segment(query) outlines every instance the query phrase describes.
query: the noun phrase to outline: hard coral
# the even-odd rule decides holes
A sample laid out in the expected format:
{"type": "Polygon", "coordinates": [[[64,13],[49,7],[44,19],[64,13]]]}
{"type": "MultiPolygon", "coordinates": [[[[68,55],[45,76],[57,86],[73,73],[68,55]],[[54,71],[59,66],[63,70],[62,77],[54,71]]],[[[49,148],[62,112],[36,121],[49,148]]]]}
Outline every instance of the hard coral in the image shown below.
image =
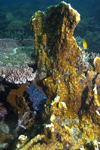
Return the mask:
{"type": "Polygon", "coordinates": [[[23,66],[21,67],[6,67],[5,69],[1,69],[0,72],[0,77],[1,75],[4,79],[5,77],[5,80],[11,83],[20,84],[28,82],[26,81],[31,81],[35,79],[36,75],[36,71],[35,73],[33,73],[33,69],[30,67],[23,66]]]}
{"type": "Polygon", "coordinates": [[[60,4],[56,6],[52,6],[48,8],[46,12],[44,13],[40,11],[36,12],[34,16],[33,15],[29,23],[34,35],[35,39],[35,54],[37,58],[37,62],[38,68],[39,70],[43,69],[43,68],[48,70],[48,75],[52,69],[56,67],[60,70],[58,71],[64,71],[68,69],[69,65],[75,65],[77,58],[80,54],[81,53],[81,49],[77,46],[75,39],[73,37],[73,33],[76,26],[79,23],[80,19],[80,14],[69,5],[71,4],[66,4],[65,2],[61,2],[60,4]],[[66,69],[65,67],[66,65],[66,69]]]}
{"type": "Polygon", "coordinates": [[[47,99],[43,91],[37,87],[37,86],[33,84],[34,85],[31,85],[28,89],[27,87],[26,92],[30,95],[29,98],[33,103],[33,106],[34,110],[39,112],[42,113],[45,111],[44,104],[46,104],[47,99]]]}
{"type": "MultiPolygon", "coordinates": [[[[45,126],[45,139],[51,149],[52,144],[54,145],[54,149],[62,149],[66,147],[70,149],[79,149],[84,146],[89,142],[94,142],[95,138],[90,138],[93,136],[97,138],[100,130],[97,124],[100,124],[100,116],[96,112],[99,106],[98,91],[99,88],[96,82],[97,76],[99,72],[99,66],[100,59],[97,59],[96,63],[96,67],[98,68],[96,72],[90,71],[92,73],[92,77],[88,71],[88,67],[91,71],[93,69],[88,66],[85,70],[84,66],[81,71],[77,73],[78,67],[77,60],[81,53],[81,49],[79,48],[73,35],[75,27],[79,23],[80,19],[80,14],[69,5],[64,2],[62,2],[58,5],[49,7],[45,13],[40,11],[36,12],[32,17],[30,21],[30,25],[34,35],[35,41],[35,54],[37,58],[37,65],[39,72],[44,69],[47,74],[47,78],[43,79],[43,84],[46,88],[46,93],[48,97],[48,102],[51,103],[50,108],[50,112],[51,117],[49,121],[52,123],[45,126]],[[64,123],[65,116],[69,122],[69,126],[64,123]],[[84,128],[84,124],[86,124],[86,130],[81,129],[81,124],[84,128]],[[51,102],[54,97],[59,98],[52,103],[51,102]],[[97,130],[93,132],[94,128],[93,121],[95,125],[97,130]],[[85,139],[83,135],[89,134],[85,139]],[[78,123],[74,123],[75,117],[78,123]],[[85,118],[83,122],[80,120],[84,117],[85,118]],[[76,134],[75,133],[77,130],[77,139],[75,138],[76,134]],[[87,76],[83,73],[86,71],[87,76]],[[56,147],[60,144],[60,148],[56,147]],[[78,131],[81,131],[79,136],[78,131]],[[77,145],[77,148],[74,146],[77,145]],[[91,137],[90,136],[91,133],[91,137]]],[[[99,81],[99,76],[98,79],[99,81]]]]}
{"type": "Polygon", "coordinates": [[[64,2],[62,2],[58,5],[49,7],[45,13],[44,13],[40,11],[36,12],[34,16],[33,15],[29,23],[34,35],[35,39],[35,54],[37,58],[37,66],[40,73],[42,69],[46,70],[48,76],[50,76],[43,81],[44,86],[48,87],[47,88],[47,93],[50,100],[53,96],[53,98],[57,95],[55,94],[61,95],[59,94],[63,93],[62,99],[68,99],[69,97],[65,97],[65,95],[69,95],[68,92],[71,89],[68,85],[70,80],[70,85],[72,88],[71,93],[74,93],[77,88],[77,93],[79,92],[80,94],[80,89],[78,85],[79,78],[78,80],[77,78],[77,74],[75,70],[76,64],[78,57],[81,53],[81,50],[77,45],[76,41],[73,36],[73,33],[76,26],[79,23],[80,19],[80,14],[69,5],[71,4],[67,4],[64,2]],[[74,84],[78,87],[75,89],[76,88],[72,89],[74,84]],[[70,89],[66,89],[69,88],[70,88],[70,89]]]}

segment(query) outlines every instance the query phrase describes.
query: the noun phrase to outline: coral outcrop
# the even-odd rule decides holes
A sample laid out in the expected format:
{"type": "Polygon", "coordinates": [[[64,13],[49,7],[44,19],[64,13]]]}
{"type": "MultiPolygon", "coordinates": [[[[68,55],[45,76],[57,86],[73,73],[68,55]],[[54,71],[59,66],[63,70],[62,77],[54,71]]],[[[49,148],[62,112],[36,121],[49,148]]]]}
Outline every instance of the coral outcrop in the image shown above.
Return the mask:
{"type": "Polygon", "coordinates": [[[46,78],[43,82],[44,86],[48,87],[47,88],[46,93],[47,91],[48,98],[51,102],[51,98],[53,98],[57,95],[60,96],[61,101],[65,101],[70,105],[69,107],[76,111],[79,109],[80,105],[81,92],[83,89],[79,83],[80,79],[80,75],[79,77],[77,77],[76,68],[76,64],[78,57],[81,53],[81,50],[77,45],[76,41],[73,36],[73,33],[76,26],[79,23],[80,19],[80,14],[69,5],[71,4],[67,4],[64,2],[62,2],[58,5],[49,7],[45,13],[44,13],[40,11],[36,12],[34,16],[33,15],[30,21],[30,25],[34,35],[35,41],[35,54],[37,58],[37,67],[40,72],[42,68],[43,69],[47,71],[48,78],[46,78]],[[76,108],[74,107],[75,105],[76,103],[76,108]]]}
{"type": "Polygon", "coordinates": [[[46,13],[44,13],[40,11],[36,12],[34,16],[31,18],[29,23],[34,35],[35,41],[35,54],[37,58],[38,68],[39,70],[43,68],[45,68],[49,74],[50,74],[52,70],[50,69],[54,69],[57,67],[59,72],[68,72],[70,66],[75,66],[77,59],[81,52],[81,50],[77,45],[76,41],[73,37],[73,33],[76,26],[79,23],[80,19],[80,14],[75,10],[71,8],[70,4],[67,4],[63,2],[62,2],[57,6],[52,6],[48,8],[46,13]],[[66,69],[65,67],[66,65],[66,69]]]}
{"type": "MultiPolygon", "coordinates": [[[[94,142],[99,136],[100,129],[99,128],[99,121],[100,117],[99,112],[99,108],[98,89],[96,80],[99,70],[95,68],[96,72],[92,71],[92,66],[89,73],[87,66],[86,72],[83,70],[79,71],[79,66],[77,62],[82,50],[79,48],[73,35],[76,26],[80,20],[80,15],[77,11],[72,8],[70,4],[66,4],[65,2],[61,2],[58,6],[50,6],[45,13],[40,11],[36,12],[31,18],[29,23],[34,35],[35,41],[35,53],[37,60],[37,67],[39,71],[44,70],[47,72],[47,78],[43,79],[42,83],[46,90],[47,97],[48,99],[47,103],[51,104],[49,110],[47,105],[45,110],[47,115],[46,117],[50,116],[49,124],[46,124],[45,129],[45,140],[51,148],[53,142],[53,149],[62,149],[67,148],[69,149],[90,148],[94,147],[94,142]],[[94,133],[94,125],[96,129],[94,133]],[[54,99],[53,103],[50,102],[54,99]]],[[[99,67],[99,58],[97,64],[95,60],[95,66],[99,67]]],[[[44,146],[43,148],[45,149],[45,143],[40,147],[44,146]]],[[[38,145],[39,143],[36,145],[38,148],[38,145]]]]}

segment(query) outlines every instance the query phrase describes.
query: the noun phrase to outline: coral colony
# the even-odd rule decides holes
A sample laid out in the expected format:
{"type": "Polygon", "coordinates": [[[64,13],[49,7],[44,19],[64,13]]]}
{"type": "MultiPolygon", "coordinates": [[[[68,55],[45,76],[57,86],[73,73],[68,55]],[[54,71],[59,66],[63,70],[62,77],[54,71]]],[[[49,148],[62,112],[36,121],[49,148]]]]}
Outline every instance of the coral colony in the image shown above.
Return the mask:
{"type": "Polygon", "coordinates": [[[41,113],[45,112],[44,104],[46,104],[47,99],[43,91],[36,86],[38,85],[32,85],[26,89],[26,92],[30,95],[29,98],[33,103],[33,107],[35,111],[37,111],[41,113]]]}
{"type": "MultiPolygon", "coordinates": [[[[73,36],[75,28],[80,20],[80,14],[75,10],[70,6],[72,5],[62,2],[55,6],[49,7],[46,12],[38,11],[32,16],[29,23],[34,36],[34,44],[35,42],[34,50],[36,58],[36,63],[37,67],[36,69],[36,73],[29,67],[16,68],[15,70],[11,69],[1,70],[0,75],[7,81],[17,86],[17,88],[10,90],[7,96],[7,101],[13,108],[13,113],[18,116],[18,126],[15,130],[18,141],[16,143],[16,138],[14,139],[16,144],[16,148],[11,149],[10,145],[9,143],[10,150],[48,150],[46,149],[57,150],[99,150],[100,140],[100,58],[96,57],[92,63],[87,63],[85,57],[90,57],[86,53],[82,53],[82,49],[78,46],[76,40],[73,36]],[[41,76],[42,79],[38,78],[40,72],[45,72],[45,78],[41,76]],[[30,100],[33,104],[33,109],[31,109],[30,104],[30,100]],[[43,90],[45,86],[45,94],[43,90]],[[90,65],[94,63],[94,66],[90,65]],[[38,84],[41,88],[36,85],[38,84]]],[[[6,115],[6,111],[4,107],[0,103],[0,115],[1,119],[6,115]]],[[[0,130],[0,138],[3,140],[0,144],[5,143],[6,136],[3,131],[0,130]],[[1,134],[3,137],[2,139],[1,134]]],[[[86,42],[84,49],[88,48],[87,47],[86,42]]]]}

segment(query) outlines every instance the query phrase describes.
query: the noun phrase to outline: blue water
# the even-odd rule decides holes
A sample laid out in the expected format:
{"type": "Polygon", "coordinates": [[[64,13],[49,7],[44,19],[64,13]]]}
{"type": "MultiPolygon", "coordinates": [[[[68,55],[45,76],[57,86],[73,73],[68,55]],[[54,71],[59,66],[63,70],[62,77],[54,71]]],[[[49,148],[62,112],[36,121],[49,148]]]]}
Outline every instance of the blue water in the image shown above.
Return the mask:
{"type": "MultiPolygon", "coordinates": [[[[53,0],[55,1],[47,0],[4,0],[0,0],[0,38],[17,38],[19,33],[26,38],[32,37],[33,36],[29,26],[29,20],[34,13],[39,10],[44,11],[51,5],[56,5],[60,3],[62,1],[60,0],[53,0]],[[18,27],[19,25],[19,29],[18,27]]],[[[81,20],[75,31],[74,35],[76,36],[80,36],[81,38],[86,40],[88,44],[88,50],[90,51],[94,51],[98,52],[100,48],[99,40],[100,38],[100,0],[65,0],[65,2],[70,3],[72,7],[78,11],[81,15],[81,20]]]]}

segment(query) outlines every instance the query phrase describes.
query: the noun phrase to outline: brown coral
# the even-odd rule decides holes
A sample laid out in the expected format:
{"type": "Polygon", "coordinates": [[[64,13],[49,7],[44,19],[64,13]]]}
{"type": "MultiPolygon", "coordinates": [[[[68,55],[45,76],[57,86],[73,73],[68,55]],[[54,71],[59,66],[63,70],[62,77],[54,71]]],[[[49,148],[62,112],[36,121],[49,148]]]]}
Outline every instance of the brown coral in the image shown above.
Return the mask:
{"type": "MultiPolygon", "coordinates": [[[[35,38],[35,54],[37,58],[37,66],[40,73],[42,68],[47,71],[47,78],[43,80],[43,84],[46,88],[46,93],[48,97],[48,102],[51,103],[50,112],[51,117],[50,120],[50,124],[45,126],[45,141],[48,143],[50,142],[56,145],[54,149],[63,149],[65,145],[65,147],[70,149],[74,149],[72,145],[76,144],[77,149],[81,148],[80,145],[83,147],[89,142],[93,141],[98,137],[99,129],[97,121],[99,122],[99,118],[100,116],[96,116],[96,111],[99,105],[99,101],[97,93],[97,85],[96,80],[98,71],[94,72],[94,71],[87,72],[88,70],[86,70],[87,76],[85,75],[83,70],[77,74],[77,63],[78,57],[81,53],[81,49],[77,45],[76,41],[73,36],[74,30],[76,26],[80,20],[80,16],[77,11],[74,10],[70,5],[65,3],[66,2],[62,2],[58,5],[49,7],[45,13],[39,11],[35,13],[32,17],[30,21],[30,26],[35,38]],[[69,124],[67,125],[63,123],[66,116],[69,124]],[[76,131],[79,132],[77,133],[78,140],[73,138],[76,131]],[[59,100],[55,101],[54,97],[59,97],[59,100]],[[96,132],[93,132],[95,125],[96,127],[96,132]],[[83,131],[82,129],[85,123],[85,128],[83,131]],[[61,147],[58,148],[59,142],[61,147]],[[93,138],[89,138],[89,136],[93,136],[93,138]],[[77,122],[74,122],[76,117],[77,122]],[[81,137],[78,137],[80,134],[81,132],[81,137]],[[54,99],[53,103],[50,102],[54,99]],[[65,105],[67,109],[64,108],[65,105]],[[77,143],[79,139],[79,144],[77,143]],[[71,130],[73,133],[72,135],[71,130]],[[91,125],[88,124],[91,123],[91,125]],[[86,135],[87,131],[87,137],[86,135]]],[[[99,67],[99,64],[95,65],[99,67]]],[[[46,108],[47,116],[48,114],[47,110],[46,108]]],[[[38,143],[36,146],[39,147],[38,143]]],[[[52,144],[47,144],[51,146],[52,144]]]]}
{"type": "Polygon", "coordinates": [[[47,12],[45,14],[40,11],[36,12],[35,15],[31,17],[30,24],[31,28],[35,37],[35,53],[37,57],[38,69],[44,68],[48,70],[48,73],[50,73],[51,69],[52,67],[52,69],[56,67],[62,72],[69,69],[69,65],[75,65],[77,58],[81,52],[80,48],[78,47],[74,38],[73,37],[73,33],[76,26],[79,22],[80,20],[80,16],[77,11],[71,8],[70,4],[67,4],[63,2],[62,1],[59,5],[48,8],[47,12]],[[58,17],[59,15],[59,19],[58,17]],[[66,65],[66,69],[65,67],[66,65]]]}

